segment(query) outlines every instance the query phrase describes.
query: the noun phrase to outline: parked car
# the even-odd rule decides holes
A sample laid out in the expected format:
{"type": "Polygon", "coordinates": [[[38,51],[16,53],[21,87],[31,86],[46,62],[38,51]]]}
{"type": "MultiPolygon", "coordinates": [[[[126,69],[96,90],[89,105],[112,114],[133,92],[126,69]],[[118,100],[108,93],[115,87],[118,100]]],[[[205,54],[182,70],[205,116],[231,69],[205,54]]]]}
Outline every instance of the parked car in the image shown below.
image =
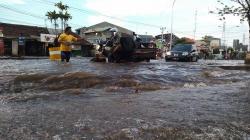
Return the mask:
{"type": "Polygon", "coordinates": [[[171,60],[178,61],[182,61],[197,62],[198,60],[198,52],[196,46],[191,44],[178,44],[174,46],[171,50],[172,51],[168,51],[165,56],[165,60],[167,61],[171,60]]]}

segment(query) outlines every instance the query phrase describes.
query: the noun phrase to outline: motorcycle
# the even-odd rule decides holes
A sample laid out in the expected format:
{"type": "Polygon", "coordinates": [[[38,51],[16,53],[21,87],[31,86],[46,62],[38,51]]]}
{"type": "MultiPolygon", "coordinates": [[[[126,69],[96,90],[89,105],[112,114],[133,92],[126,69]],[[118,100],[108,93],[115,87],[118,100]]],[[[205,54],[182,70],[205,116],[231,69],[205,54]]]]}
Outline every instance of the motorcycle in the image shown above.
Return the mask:
{"type": "Polygon", "coordinates": [[[96,57],[91,61],[100,62],[106,62],[106,60],[111,63],[133,62],[138,62],[145,61],[149,62],[151,58],[152,59],[156,59],[156,55],[157,49],[155,48],[145,48],[141,47],[141,43],[137,41],[134,41],[133,38],[129,37],[120,37],[119,40],[120,41],[114,42],[112,39],[104,43],[100,43],[99,46],[100,46],[97,50],[96,57]]]}

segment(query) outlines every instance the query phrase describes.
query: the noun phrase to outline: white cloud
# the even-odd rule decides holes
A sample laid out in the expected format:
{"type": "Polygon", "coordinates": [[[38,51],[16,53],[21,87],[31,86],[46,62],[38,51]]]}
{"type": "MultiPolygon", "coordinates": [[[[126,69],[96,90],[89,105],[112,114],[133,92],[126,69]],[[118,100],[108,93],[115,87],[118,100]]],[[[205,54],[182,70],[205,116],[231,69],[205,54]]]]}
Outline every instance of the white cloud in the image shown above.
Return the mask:
{"type": "Polygon", "coordinates": [[[133,16],[151,16],[163,13],[164,12],[168,9],[168,3],[171,1],[161,0],[154,1],[150,0],[126,0],[122,1],[114,0],[87,0],[85,4],[84,3],[85,7],[86,7],[91,10],[100,12],[100,13],[112,16],[124,17],[133,16]]]}
{"type": "MultiPolygon", "coordinates": [[[[115,17],[120,19],[129,20],[144,23],[144,21],[140,18],[149,19],[156,16],[166,16],[167,12],[168,14],[170,10],[170,5],[172,2],[172,0],[124,0],[126,1],[118,0],[104,0],[106,1],[98,0],[88,0],[84,3],[84,7],[88,9],[88,10],[95,11],[104,15],[115,17]],[[137,19],[133,19],[131,20],[131,17],[138,17],[137,19]]],[[[157,34],[160,30],[155,28],[151,28],[147,31],[147,26],[140,27],[140,24],[135,24],[129,23],[125,21],[115,19],[103,16],[88,16],[87,19],[88,24],[91,25],[104,21],[107,21],[117,25],[122,26],[131,30],[133,30],[139,33],[143,33],[147,32],[152,34],[157,34]]],[[[158,21],[155,25],[159,25],[158,21]]]]}
{"type": "Polygon", "coordinates": [[[90,26],[104,21],[107,21],[114,24],[121,26],[125,26],[125,23],[121,21],[113,19],[107,18],[109,17],[99,16],[88,16],[87,19],[88,23],[90,26]]]}
{"type": "MultiPolygon", "coordinates": [[[[150,22],[152,24],[157,25],[161,25],[167,27],[167,31],[170,32],[171,22],[171,9],[173,0],[86,0],[83,7],[89,10],[98,12],[102,14],[128,20],[136,21],[144,23],[150,22]]],[[[176,34],[180,35],[180,37],[185,36],[192,37],[194,33],[195,14],[195,10],[198,9],[197,24],[197,29],[196,38],[200,38],[205,35],[213,35],[219,37],[221,37],[222,28],[217,26],[224,24],[218,20],[218,15],[209,14],[209,10],[214,10],[219,6],[216,0],[192,0],[188,1],[184,0],[176,0],[174,7],[174,22],[173,29],[176,34]]],[[[118,20],[102,16],[89,16],[87,19],[88,24],[91,25],[104,21],[107,21],[133,30],[138,33],[145,34],[145,32],[155,35],[160,34],[160,30],[154,27],[150,27],[138,25],[134,25],[118,20]]],[[[226,21],[226,25],[227,31],[231,27],[238,25],[240,25],[239,18],[237,17],[229,17],[226,21]]],[[[232,32],[236,32],[238,30],[232,29],[232,32]]],[[[228,36],[232,36],[232,33],[228,33],[228,36]]],[[[239,32],[240,35],[244,30],[239,32]]]]}
{"type": "Polygon", "coordinates": [[[24,0],[1,0],[0,3],[1,4],[25,4],[24,0]]]}

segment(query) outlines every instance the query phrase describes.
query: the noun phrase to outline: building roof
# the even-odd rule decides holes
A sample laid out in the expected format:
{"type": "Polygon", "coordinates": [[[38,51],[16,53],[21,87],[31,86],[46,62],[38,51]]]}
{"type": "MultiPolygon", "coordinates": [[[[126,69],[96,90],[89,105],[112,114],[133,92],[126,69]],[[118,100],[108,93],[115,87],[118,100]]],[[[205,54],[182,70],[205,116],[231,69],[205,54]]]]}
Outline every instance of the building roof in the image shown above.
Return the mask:
{"type": "Polygon", "coordinates": [[[113,27],[103,27],[105,28],[101,28],[89,29],[84,32],[86,34],[91,33],[102,32],[107,31],[111,28],[113,27]]]}
{"type": "Polygon", "coordinates": [[[114,28],[115,27],[117,28],[119,32],[128,34],[132,34],[134,32],[132,31],[127,29],[111,23],[107,22],[102,22],[91,26],[84,29],[86,31],[83,33],[90,33],[104,31],[110,28],[114,28]]]}
{"type": "Polygon", "coordinates": [[[31,38],[41,37],[40,36],[41,33],[47,34],[49,33],[47,29],[44,27],[31,26],[25,25],[21,25],[5,23],[0,23],[0,28],[4,29],[3,30],[2,32],[3,32],[4,37],[9,38],[15,38],[20,37],[18,36],[22,33],[24,37],[31,38]]]}
{"type": "MultiPolygon", "coordinates": [[[[41,33],[46,34],[50,34],[50,33],[54,34],[55,30],[53,29],[48,29],[44,27],[30,26],[25,25],[21,25],[5,23],[0,23],[0,27],[2,30],[3,34],[5,38],[18,38],[21,33],[22,33],[24,37],[34,39],[40,40],[40,35],[41,33]]],[[[86,40],[82,39],[82,40],[76,43],[76,44],[83,45],[93,45],[86,40]]],[[[72,33],[72,35],[78,38],[80,38],[80,36],[75,33],[72,33]]],[[[61,31],[62,30],[57,30],[57,33],[60,33],[61,31]]]]}
{"type": "MultiPolygon", "coordinates": [[[[85,39],[82,38],[81,40],[73,44],[82,45],[92,45],[90,42],[85,39]]],[[[77,38],[81,38],[79,35],[73,32],[70,34],[77,38]]]]}
{"type": "MultiPolygon", "coordinates": [[[[167,34],[163,34],[163,37],[166,42],[170,42],[171,34],[169,33],[167,34]]],[[[174,43],[176,41],[180,38],[174,34],[173,33],[172,37],[174,43]]],[[[158,35],[154,37],[157,39],[161,39],[162,37],[162,35],[158,35]]]]}

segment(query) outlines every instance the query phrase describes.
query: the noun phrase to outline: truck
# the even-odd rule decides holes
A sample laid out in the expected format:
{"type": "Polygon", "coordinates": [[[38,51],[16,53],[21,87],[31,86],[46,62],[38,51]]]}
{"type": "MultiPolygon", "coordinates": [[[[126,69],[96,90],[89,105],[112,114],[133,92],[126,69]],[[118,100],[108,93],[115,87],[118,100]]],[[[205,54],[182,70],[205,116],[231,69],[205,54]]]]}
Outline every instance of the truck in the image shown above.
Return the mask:
{"type": "Polygon", "coordinates": [[[135,40],[131,37],[120,37],[118,43],[109,42],[109,41],[104,44],[100,44],[100,47],[97,52],[95,57],[91,60],[97,62],[106,62],[106,59],[111,63],[133,62],[138,62],[145,61],[149,62],[152,59],[156,59],[157,47],[151,48],[142,47],[141,43],[135,40]]]}

